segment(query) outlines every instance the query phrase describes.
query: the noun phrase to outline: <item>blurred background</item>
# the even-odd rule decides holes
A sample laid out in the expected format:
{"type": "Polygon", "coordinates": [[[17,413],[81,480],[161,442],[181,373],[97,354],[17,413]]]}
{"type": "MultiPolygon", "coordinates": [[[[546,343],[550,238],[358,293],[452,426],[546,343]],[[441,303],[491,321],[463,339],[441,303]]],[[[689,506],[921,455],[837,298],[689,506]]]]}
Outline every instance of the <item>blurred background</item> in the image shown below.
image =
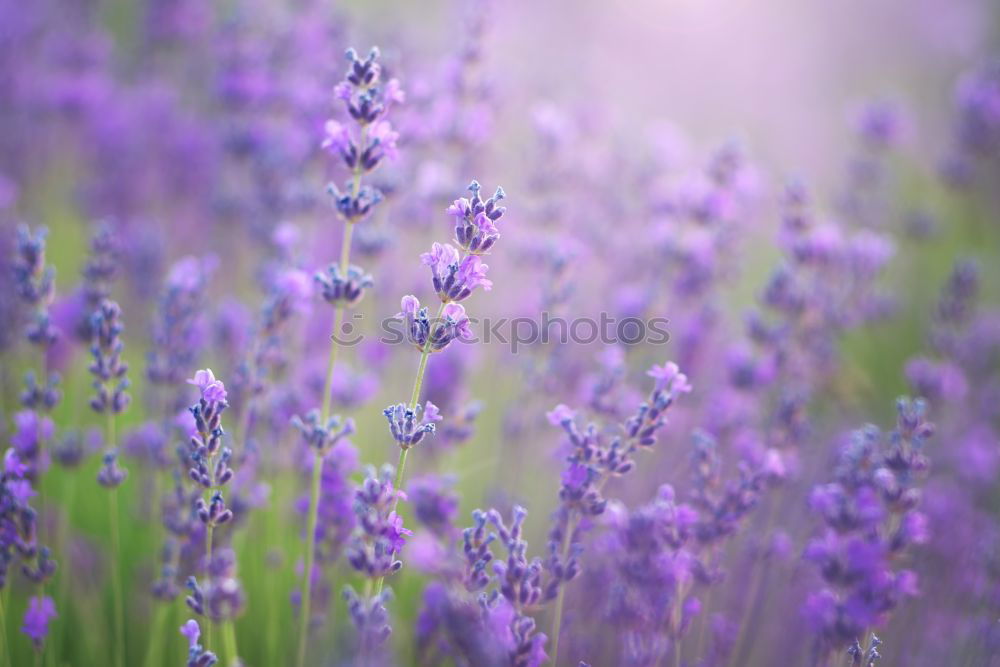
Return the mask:
{"type": "MultiPolygon", "coordinates": [[[[299,298],[273,330],[268,328],[293,271],[309,277],[339,257],[342,227],[325,188],[349,174],[321,145],[326,119],[344,115],[332,92],[347,66],[344,49],[380,46],[384,79],[399,78],[407,99],[389,112],[400,152],[370,177],[386,198],[355,231],[352,259],[375,277],[353,323],[366,339],[342,355],[333,385],[334,412],[357,420],[354,461],[342,460],[347,502],[364,465],[396,461],[381,408],[408,398],[419,353],[377,341],[380,322],[396,313],[403,294],[434,298],[420,253],[454,235],[446,207],[474,180],[507,193],[502,242],[488,259],[493,287],[465,303],[473,317],[665,317],[672,340],[664,345],[456,345],[431,359],[425,395],[441,407],[449,429],[413,452],[408,480],[442,475],[459,500],[453,521],[461,528],[476,507],[525,505],[530,552],[542,558],[567,446],[544,414],[562,402],[609,429],[630,414],[647,393],[645,368],[674,358],[696,387],[642,467],[606,491],[625,512],[650,500],[663,482],[692,493],[691,433],[707,431],[716,441],[727,480],[780,449],[783,479],[708,557],[714,571],[684,645],[682,664],[810,664],[811,626],[803,607],[819,576],[801,555],[823,523],[808,506],[810,488],[828,481],[849,431],[869,422],[891,429],[897,395],[927,392],[911,362],[927,357],[962,368],[967,391],[928,396],[939,431],[928,454],[936,467],[926,486],[931,539],[905,562],[920,575],[922,592],[881,623],[886,665],[999,665],[1000,543],[997,428],[1000,169],[1000,8],[987,0],[792,1],[772,0],[489,1],[139,0],[0,0],[0,250],[9,263],[20,223],[48,227],[47,260],[58,271],[49,316],[64,335],[40,358],[21,333],[30,316],[16,297],[6,263],[0,292],[3,439],[14,443],[24,371],[58,370],[64,391],[38,483],[38,541],[51,546],[60,567],[45,589],[59,609],[41,651],[20,630],[33,586],[12,569],[3,590],[6,637],[13,665],[110,665],[106,492],[93,481],[101,464],[101,420],[90,413],[89,340],[74,333],[88,312],[87,279],[104,233],[114,240],[112,295],[122,306],[134,404],[118,421],[127,482],[123,487],[121,575],[126,589],[126,665],[184,664],[187,646],[175,629],[190,616],[180,596],[153,596],[172,528],[160,525],[175,482],[175,449],[186,440],[173,418],[197,398],[182,380],[210,366],[232,391],[228,428],[244,468],[233,491],[238,520],[218,538],[235,550],[244,600],[235,628],[246,665],[292,664],[299,617],[309,458],[289,420],[320,404],[332,311],[321,299],[299,298]],[[982,319],[968,325],[962,355],[940,341],[941,303],[959,259],[975,265],[982,319]],[[180,375],[165,383],[149,379],[171,319],[165,305],[179,272],[197,282],[196,325],[171,361],[180,375]],[[777,287],[786,274],[801,277],[802,298],[819,304],[809,318],[790,315],[777,287]],[[818,230],[806,253],[789,241],[789,222],[802,208],[818,230]],[[256,390],[245,369],[263,342],[273,346],[256,390]],[[743,364],[762,377],[745,387],[732,379],[743,364]],[[755,580],[755,565],[779,552],[767,579],[755,580]],[[792,414],[810,426],[782,436],[792,414]],[[81,461],[57,455],[74,438],[81,461]]],[[[384,664],[452,664],[420,648],[422,593],[451,544],[429,537],[403,509],[417,534],[402,556],[405,569],[391,580],[393,637],[384,664]]],[[[621,654],[600,583],[608,565],[594,526],[593,579],[570,583],[568,612],[560,664],[655,664],[621,654]]],[[[342,560],[323,564],[311,653],[315,664],[349,664],[352,630],[339,588],[360,582],[342,560]]],[[[171,580],[181,589],[192,557],[183,554],[171,580]]],[[[551,608],[536,615],[547,631],[551,608]]]]}

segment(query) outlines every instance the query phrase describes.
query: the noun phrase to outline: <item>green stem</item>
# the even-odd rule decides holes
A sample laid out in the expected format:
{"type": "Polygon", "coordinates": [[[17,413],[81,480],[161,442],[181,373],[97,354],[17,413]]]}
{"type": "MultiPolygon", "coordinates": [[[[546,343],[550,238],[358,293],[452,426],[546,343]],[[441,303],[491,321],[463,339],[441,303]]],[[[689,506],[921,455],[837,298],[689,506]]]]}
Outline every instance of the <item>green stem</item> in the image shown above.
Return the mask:
{"type": "MultiPolygon", "coordinates": [[[[430,336],[422,351],[410,400],[409,409],[414,412],[419,401],[430,352],[430,336]]],[[[399,491],[402,487],[408,452],[408,448],[401,448],[397,463],[393,487],[394,491],[399,491]]],[[[375,595],[379,595],[383,591],[385,577],[381,576],[376,582],[375,589],[375,595]]],[[[398,495],[395,495],[391,505],[390,512],[394,512],[398,505],[398,495]]],[[[445,305],[443,302],[434,321],[439,321],[445,305]]]]}
{"type": "Polygon", "coordinates": [[[111,540],[112,544],[111,577],[112,581],[115,631],[115,664],[119,667],[124,667],[125,663],[123,594],[119,569],[120,551],[118,495],[118,489],[115,487],[109,490],[109,517],[111,529],[111,540]]]}
{"type": "Polygon", "coordinates": [[[11,662],[10,653],[7,636],[6,625],[5,603],[6,601],[6,587],[2,594],[0,594],[0,639],[3,643],[3,651],[4,667],[11,667],[11,662]]]}
{"type": "Polygon", "coordinates": [[[234,628],[234,622],[230,620],[223,623],[223,639],[228,661],[230,667],[236,666],[240,664],[238,654],[236,636],[234,628]]]}
{"type": "MultiPolygon", "coordinates": [[[[306,658],[309,628],[311,621],[312,570],[314,566],[315,534],[318,521],[318,507],[323,459],[323,451],[317,450],[314,457],[310,491],[310,500],[307,523],[306,548],[300,626],[299,630],[297,667],[303,667],[306,658]]],[[[338,335],[339,331],[341,310],[334,305],[329,357],[321,404],[320,423],[325,425],[330,415],[332,399],[332,384],[340,347],[338,335]]],[[[346,275],[349,263],[354,222],[346,221],[344,229],[341,249],[340,264],[341,272],[346,275]]],[[[355,170],[352,188],[355,198],[360,190],[361,171],[355,170]]]]}
{"type": "Polygon", "coordinates": [[[171,609],[167,603],[157,603],[155,614],[153,621],[149,645],[144,662],[145,667],[155,667],[158,663],[162,662],[163,642],[165,627],[171,609]]]}
{"type": "MultiPolygon", "coordinates": [[[[558,591],[555,605],[552,629],[552,663],[553,667],[558,666],[558,654],[566,586],[567,582],[563,582],[558,591]]],[[[571,515],[570,519],[567,522],[567,526],[563,536],[560,549],[561,560],[564,564],[567,559],[570,543],[570,537],[575,528],[573,524],[575,515],[571,515]]]]}
{"type": "Polygon", "coordinates": [[[318,521],[318,505],[323,457],[322,453],[318,450],[314,454],[312,476],[310,490],[310,502],[307,526],[307,545],[306,549],[303,591],[300,612],[301,619],[298,650],[298,659],[297,664],[302,667],[305,662],[308,629],[311,622],[311,573],[314,566],[315,538],[316,525],[318,521]]]}
{"type": "MultiPolygon", "coordinates": [[[[114,662],[117,667],[124,667],[126,658],[124,630],[124,601],[121,578],[120,565],[120,550],[118,486],[109,489],[109,516],[111,544],[111,578],[113,598],[113,608],[115,632],[114,649],[114,662]]],[[[106,416],[106,436],[108,448],[113,450],[116,446],[116,424],[114,411],[109,407],[106,416]]]]}

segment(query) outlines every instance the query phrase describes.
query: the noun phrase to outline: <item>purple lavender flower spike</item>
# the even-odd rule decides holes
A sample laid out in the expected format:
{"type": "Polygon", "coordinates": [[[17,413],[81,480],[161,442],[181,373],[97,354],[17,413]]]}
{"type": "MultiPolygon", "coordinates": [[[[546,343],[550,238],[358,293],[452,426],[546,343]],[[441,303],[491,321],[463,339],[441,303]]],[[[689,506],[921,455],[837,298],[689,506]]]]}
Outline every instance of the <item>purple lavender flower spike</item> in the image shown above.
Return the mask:
{"type": "Polygon", "coordinates": [[[215,654],[204,648],[199,642],[201,631],[198,623],[195,619],[190,619],[180,628],[180,632],[188,641],[189,647],[186,667],[211,667],[217,663],[218,659],[215,654]]]}
{"type": "Polygon", "coordinates": [[[23,625],[21,629],[31,640],[36,649],[40,650],[48,632],[50,621],[57,617],[56,609],[52,598],[45,596],[35,596],[30,599],[28,607],[25,613],[23,625]]]}
{"type": "Polygon", "coordinates": [[[497,204],[506,196],[503,188],[498,186],[494,195],[485,201],[480,198],[480,184],[474,180],[468,188],[472,194],[471,198],[459,198],[446,210],[455,220],[455,243],[469,254],[487,254],[500,237],[496,224],[507,210],[497,204]]]}
{"type": "Polygon", "coordinates": [[[395,556],[412,532],[402,526],[402,518],[394,511],[398,499],[405,498],[405,494],[394,489],[392,484],[394,469],[386,464],[379,472],[372,468],[367,469],[365,480],[355,494],[355,511],[358,522],[357,527],[346,552],[347,560],[352,567],[367,577],[377,579],[399,571],[403,565],[395,556]]]}
{"type": "Polygon", "coordinates": [[[195,503],[195,510],[200,520],[207,526],[212,527],[225,524],[234,518],[233,511],[226,506],[220,489],[233,479],[235,472],[230,466],[233,456],[232,450],[222,445],[224,431],[221,425],[221,414],[228,408],[227,393],[224,383],[216,378],[211,369],[204,369],[196,372],[193,378],[187,380],[188,384],[198,387],[200,394],[199,402],[189,408],[195,423],[195,432],[190,439],[190,456],[191,466],[188,471],[189,478],[211,493],[209,500],[199,497],[195,503]]]}
{"type": "Polygon", "coordinates": [[[442,419],[436,406],[428,400],[424,406],[418,405],[412,410],[402,403],[387,407],[382,411],[389,424],[391,434],[402,449],[408,449],[420,443],[426,434],[436,432],[436,423],[442,419]]]}
{"type": "Polygon", "coordinates": [[[93,384],[96,394],[90,404],[95,412],[103,414],[108,413],[119,414],[129,405],[130,397],[127,391],[130,385],[127,377],[128,365],[122,358],[124,344],[121,337],[124,329],[121,320],[121,311],[117,303],[105,299],[94,313],[91,319],[92,342],[91,351],[93,359],[89,369],[94,378],[93,384]]]}
{"type": "Polygon", "coordinates": [[[402,298],[401,306],[402,310],[396,316],[404,321],[406,339],[420,351],[427,349],[430,353],[438,352],[444,349],[454,340],[469,340],[474,337],[465,309],[461,304],[451,303],[444,306],[440,320],[431,321],[427,307],[422,307],[415,296],[408,295],[402,298]]]}
{"type": "Polygon", "coordinates": [[[332,305],[349,307],[357,305],[363,297],[364,289],[374,286],[374,280],[370,274],[365,274],[361,268],[353,265],[349,266],[345,276],[337,264],[330,264],[324,272],[318,272],[315,276],[315,280],[319,284],[323,299],[332,305]]]}
{"type": "Polygon", "coordinates": [[[185,600],[188,607],[195,613],[217,622],[235,619],[243,612],[246,603],[245,594],[237,576],[235,553],[230,549],[217,549],[212,555],[204,581],[200,582],[193,576],[188,578],[186,585],[189,593],[185,600]]]}
{"type": "MultiPolygon", "coordinates": [[[[824,522],[824,531],[807,545],[803,558],[817,564],[824,584],[806,600],[804,611],[815,632],[814,652],[818,660],[850,645],[869,629],[882,623],[901,602],[917,593],[915,572],[897,568],[895,560],[912,545],[924,542],[928,539],[925,516],[917,509],[921,496],[919,482],[928,473],[929,461],[923,452],[925,441],[934,433],[934,425],[926,420],[926,404],[920,399],[901,398],[897,402],[897,426],[887,437],[871,424],[855,433],[842,452],[834,483],[816,486],[810,497],[811,506],[824,522]]],[[[855,660],[867,660],[868,656],[856,655],[855,660]]]]}
{"type": "Polygon", "coordinates": [[[440,244],[435,242],[430,252],[421,255],[421,262],[431,268],[433,285],[441,301],[445,303],[463,301],[479,286],[488,291],[492,288],[492,282],[485,277],[488,268],[477,255],[470,254],[461,259],[457,249],[449,244],[440,244]]]}
{"type": "Polygon", "coordinates": [[[356,51],[350,49],[345,53],[350,64],[344,80],[335,87],[334,96],[343,102],[348,115],[357,128],[354,132],[349,125],[334,119],[326,121],[322,148],[338,158],[354,177],[341,189],[334,183],[328,184],[328,190],[334,199],[336,209],[349,225],[365,219],[383,198],[381,191],[368,185],[361,185],[360,178],[378,168],[385,159],[394,160],[398,158],[397,142],[400,135],[385,118],[392,105],[404,101],[405,96],[398,81],[393,79],[382,85],[378,48],[373,48],[365,59],[359,58],[356,51]]]}
{"type": "Polygon", "coordinates": [[[345,438],[355,432],[355,424],[352,418],[343,419],[338,415],[331,416],[325,424],[320,424],[320,411],[315,409],[307,413],[304,419],[298,416],[292,417],[292,423],[302,434],[307,443],[318,451],[324,453],[329,451],[345,438]]]}
{"type": "Polygon", "coordinates": [[[32,319],[26,331],[26,337],[33,344],[38,345],[45,349],[54,345],[60,334],[50,320],[49,309],[55,294],[55,269],[46,263],[46,246],[47,228],[41,228],[33,235],[27,225],[20,225],[17,231],[17,246],[13,264],[15,288],[22,301],[32,309],[32,319]]]}
{"type": "Polygon", "coordinates": [[[114,488],[122,484],[127,477],[127,471],[118,465],[118,452],[114,448],[106,452],[103,457],[103,464],[98,473],[97,480],[102,487],[109,488],[114,488]]]}

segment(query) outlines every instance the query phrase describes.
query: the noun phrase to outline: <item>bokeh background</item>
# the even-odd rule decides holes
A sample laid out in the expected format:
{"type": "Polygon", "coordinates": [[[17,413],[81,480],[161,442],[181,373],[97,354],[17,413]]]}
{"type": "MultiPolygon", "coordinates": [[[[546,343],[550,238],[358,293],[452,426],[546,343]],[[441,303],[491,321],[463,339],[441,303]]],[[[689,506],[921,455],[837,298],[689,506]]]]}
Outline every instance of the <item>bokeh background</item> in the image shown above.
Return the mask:
{"type": "MultiPolygon", "coordinates": [[[[811,487],[829,481],[836,452],[851,430],[869,422],[892,427],[895,396],[918,391],[906,365],[915,358],[943,356],[933,341],[939,296],[958,259],[977,263],[980,312],[991,314],[1000,296],[1000,78],[996,64],[1000,10],[987,0],[796,1],[767,0],[372,2],[135,0],[0,2],[0,251],[12,257],[17,223],[48,227],[48,261],[58,269],[52,321],[69,333],[85,308],[79,287],[95,229],[110,229],[119,246],[113,295],[122,305],[135,400],[120,421],[124,466],[121,573],[126,589],[127,665],[183,665],[187,646],[175,629],[190,616],[181,597],[167,604],[150,595],[165,538],[158,514],[171,485],[177,439],[162,406],[195,401],[191,391],[155,387],[145,379],[165,281],[177,261],[192,255],[214,266],[199,305],[202,321],[186,377],[205,366],[233,384],[282,275],[293,269],[311,274],[339,257],[342,226],[324,189],[345,172],[321,147],[324,120],[340,113],[331,92],[344,73],[343,50],[379,45],[386,74],[400,80],[408,98],[391,113],[401,153],[372,177],[387,199],[356,231],[354,257],[376,280],[356,312],[365,341],[342,356],[335,383],[334,410],[357,421],[357,461],[377,465],[397,459],[381,410],[408,397],[418,355],[409,347],[381,345],[375,334],[406,293],[433,297],[419,253],[453,235],[445,208],[473,179],[508,192],[502,244],[488,259],[494,287],[466,304],[475,317],[637,316],[669,318],[672,339],[667,345],[529,345],[515,354],[504,344],[454,346],[431,360],[426,393],[458,427],[475,404],[469,429],[415,449],[407,476],[445,475],[460,499],[459,527],[476,507],[525,505],[530,550],[542,557],[566,449],[544,414],[562,402],[607,425],[627,416],[644,394],[647,366],[675,358],[696,389],[638,471],[607,489],[625,507],[640,506],[665,482],[690,490],[691,432],[702,428],[717,436],[726,474],[734,474],[745,446],[728,434],[733,360],[751,346],[747,322],[769,307],[767,288],[791,256],[782,239],[787,183],[804,183],[813,215],[835,230],[833,244],[894,249],[872,272],[818,274],[806,290],[836,302],[801,355],[799,371],[752,392],[748,432],[766,449],[785,389],[803,390],[797,407],[809,423],[778,492],[764,494],[730,539],[712,555],[720,574],[685,640],[682,664],[808,664],[813,635],[802,610],[817,573],[801,554],[822,523],[807,504],[811,487]],[[752,584],[763,553],[783,552],[763,584],[752,584]],[[710,177],[717,164],[736,164],[725,188],[710,177]],[[985,92],[969,103],[970,79],[985,92]]],[[[984,316],[966,363],[968,392],[928,398],[940,431],[929,446],[929,545],[916,545],[906,564],[920,575],[922,594],[903,602],[879,629],[887,665],[991,665],[997,662],[1000,557],[997,320],[984,316]]],[[[253,453],[234,491],[241,516],[221,538],[236,551],[246,605],[235,627],[246,665],[293,664],[309,461],[289,419],[320,403],[331,309],[315,298],[298,305],[281,334],[278,357],[237,451],[253,453]]],[[[3,591],[7,643],[14,665],[111,665],[106,492],[96,484],[102,423],[89,410],[88,345],[67,334],[47,355],[64,380],[54,443],[78,431],[88,456],[70,468],[47,456],[38,487],[39,541],[51,545],[60,569],[46,587],[59,609],[41,652],[19,630],[32,587],[12,570],[3,591]]],[[[437,664],[417,650],[420,602],[439,555],[416,524],[402,573],[391,578],[393,639],[384,664],[437,664]]],[[[602,616],[602,588],[589,579],[570,583],[561,664],[625,665],[614,624],[602,616]]],[[[326,566],[310,653],[316,664],[349,664],[352,630],[339,590],[360,580],[342,560],[326,566]]],[[[21,334],[25,317],[4,266],[2,316],[3,439],[11,440],[23,373],[42,363],[21,334]]],[[[547,630],[552,610],[540,610],[539,625],[547,630]]]]}

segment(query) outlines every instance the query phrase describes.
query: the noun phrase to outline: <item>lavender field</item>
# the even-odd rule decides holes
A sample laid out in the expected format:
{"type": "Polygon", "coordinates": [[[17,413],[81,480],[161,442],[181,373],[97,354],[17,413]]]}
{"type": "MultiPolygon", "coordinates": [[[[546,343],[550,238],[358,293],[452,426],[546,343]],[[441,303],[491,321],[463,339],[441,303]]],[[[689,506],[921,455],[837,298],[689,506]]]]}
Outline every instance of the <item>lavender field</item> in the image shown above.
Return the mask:
{"type": "Polygon", "coordinates": [[[991,0],[694,1],[356,0],[0,0],[0,667],[263,666],[1000,667],[1000,8],[991,0]]]}

